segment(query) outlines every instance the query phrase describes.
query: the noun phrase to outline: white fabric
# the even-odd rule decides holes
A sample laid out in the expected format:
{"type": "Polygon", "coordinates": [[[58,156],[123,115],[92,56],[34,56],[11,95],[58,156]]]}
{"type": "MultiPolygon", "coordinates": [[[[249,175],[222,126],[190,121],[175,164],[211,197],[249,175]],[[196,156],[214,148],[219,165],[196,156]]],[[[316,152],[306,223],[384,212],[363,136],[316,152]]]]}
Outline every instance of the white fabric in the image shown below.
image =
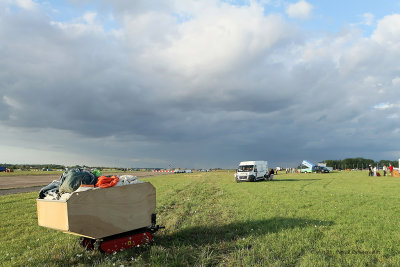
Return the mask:
{"type": "Polygon", "coordinates": [[[72,194],[73,193],[65,193],[61,195],[59,200],[66,201],[69,199],[72,194]]]}
{"type": "Polygon", "coordinates": [[[116,186],[121,186],[131,184],[145,183],[143,181],[139,180],[136,176],[130,175],[123,175],[119,177],[119,180],[116,186]]]}
{"type": "Polygon", "coordinates": [[[49,192],[48,190],[45,194],[45,195],[44,199],[49,200],[58,200],[58,196],[59,197],[57,193],[55,191],[51,190],[49,192]]]}
{"type": "Polygon", "coordinates": [[[73,192],[80,192],[89,190],[93,190],[94,188],[95,187],[85,186],[81,186],[76,190],[73,192]]]}

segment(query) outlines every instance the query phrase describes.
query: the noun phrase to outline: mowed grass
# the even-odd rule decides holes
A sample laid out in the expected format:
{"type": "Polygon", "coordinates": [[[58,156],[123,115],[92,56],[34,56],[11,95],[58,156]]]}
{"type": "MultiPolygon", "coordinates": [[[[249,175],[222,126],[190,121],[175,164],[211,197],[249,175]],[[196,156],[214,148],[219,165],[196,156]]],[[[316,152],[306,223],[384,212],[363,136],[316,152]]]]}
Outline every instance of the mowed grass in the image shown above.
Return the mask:
{"type": "Polygon", "coordinates": [[[151,182],[157,188],[157,207],[158,223],[166,227],[155,234],[154,244],[110,255],[84,251],[78,244],[78,237],[37,226],[36,205],[36,193],[30,193],[0,196],[0,263],[5,266],[26,265],[38,266],[49,265],[141,266],[145,265],[158,266],[211,266],[215,265],[240,266],[353,266],[376,265],[400,266],[400,235],[399,226],[400,202],[400,178],[388,177],[368,177],[367,172],[342,172],[326,174],[278,174],[275,181],[248,183],[235,183],[232,171],[217,172],[169,175],[143,179],[151,182]]]}

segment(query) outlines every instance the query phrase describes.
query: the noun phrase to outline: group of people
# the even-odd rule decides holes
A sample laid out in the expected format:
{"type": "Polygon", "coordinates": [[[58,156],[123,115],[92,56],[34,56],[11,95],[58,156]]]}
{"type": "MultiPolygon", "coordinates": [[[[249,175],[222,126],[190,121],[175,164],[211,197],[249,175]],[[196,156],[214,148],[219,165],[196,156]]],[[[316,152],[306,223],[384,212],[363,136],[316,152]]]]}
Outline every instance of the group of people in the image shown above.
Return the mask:
{"type": "MultiPolygon", "coordinates": [[[[373,166],[369,165],[369,176],[380,176],[379,172],[377,172],[377,166],[371,167],[373,166]]],[[[387,174],[388,169],[391,175],[393,171],[393,167],[390,163],[388,168],[385,164],[383,167],[383,176],[386,176],[387,174]]]]}
{"type": "Polygon", "coordinates": [[[295,168],[287,168],[285,169],[286,173],[286,174],[291,173],[296,173],[297,171],[297,169],[295,168]]]}

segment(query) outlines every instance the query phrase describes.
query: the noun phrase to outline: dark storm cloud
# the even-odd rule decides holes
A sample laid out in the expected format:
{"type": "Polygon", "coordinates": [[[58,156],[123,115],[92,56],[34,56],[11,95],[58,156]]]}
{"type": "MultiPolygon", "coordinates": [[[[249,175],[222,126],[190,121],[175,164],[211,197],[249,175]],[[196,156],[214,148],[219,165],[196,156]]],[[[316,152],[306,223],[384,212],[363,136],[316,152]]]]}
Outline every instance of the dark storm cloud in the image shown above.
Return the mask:
{"type": "MultiPolygon", "coordinates": [[[[396,67],[400,50],[379,27],[370,38],[364,38],[356,31],[345,31],[336,35],[307,39],[307,35],[277,15],[265,16],[261,7],[254,3],[249,6],[233,7],[228,4],[220,5],[212,1],[207,6],[188,1],[184,9],[171,4],[153,6],[144,2],[112,4],[114,15],[122,27],[106,33],[93,12],[78,22],[52,22],[40,8],[11,11],[2,6],[0,21],[0,121],[4,126],[25,129],[47,129],[70,132],[79,141],[66,139],[57,144],[72,153],[84,150],[93,158],[100,152],[99,144],[103,143],[111,157],[124,157],[121,161],[109,161],[115,164],[127,165],[136,164],[150,165],[155,162],[166,167],[170,164],[192,166],[233,167],[237,161],[245,159],[267,159],[273,164],[296,164],[303,159],[318,160],[369,155],[377,159],[394,157],[400,149],[389,142],[400,133],[398,125],[400,74],[396,67]],[[179,20],[175,15],[185,13],[187,20],[179,20]]],[[[392,23],[399,18],[395,16],[384,19],[381,23],[392,23]]],[[[43,132],[41,140],[53,140],[43,132]]]]}

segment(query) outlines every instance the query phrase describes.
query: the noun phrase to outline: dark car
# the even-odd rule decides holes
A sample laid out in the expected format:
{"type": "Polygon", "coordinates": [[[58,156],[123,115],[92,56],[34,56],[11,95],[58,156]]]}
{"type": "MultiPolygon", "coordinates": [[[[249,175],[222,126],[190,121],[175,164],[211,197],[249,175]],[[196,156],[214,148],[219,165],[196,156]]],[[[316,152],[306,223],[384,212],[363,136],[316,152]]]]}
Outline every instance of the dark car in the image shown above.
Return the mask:
{"type": "Polygon", "coordinates": [[[327,167],[319,166],[315,166],[315,172],[318,173],[328,173],[330,172],[329,169],[325,168],[327,167]]]}

